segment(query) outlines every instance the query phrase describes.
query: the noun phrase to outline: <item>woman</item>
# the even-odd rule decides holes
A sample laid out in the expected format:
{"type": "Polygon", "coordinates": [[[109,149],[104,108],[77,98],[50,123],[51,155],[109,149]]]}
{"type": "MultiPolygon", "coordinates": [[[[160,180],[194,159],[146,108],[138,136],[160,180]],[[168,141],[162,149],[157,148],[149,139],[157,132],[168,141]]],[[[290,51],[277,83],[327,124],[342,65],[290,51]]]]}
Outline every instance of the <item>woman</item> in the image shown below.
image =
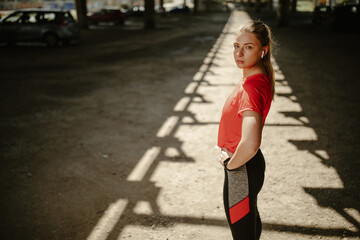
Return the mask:
{"type": "Polygon", "coordinates": [[[274,95],[274,72],[270,61],[272,49],[271,33],[269,27],[260,21],[252,21],[241,26],[235,36],[234,47],[234,59],[238,68],[243,69],[243,77],[228,98],[224,105],[219,126],[218,145],[222,150],[220,162],[225,167],[224,200],[225,210],[232,234],[234,239],[238,240],[259,239],[261,232],[261,222],[257,207],[257,195],[262,187],[264,179],[265,163],[263,156],[259,148],[261,143],[262,129],[274,95]]]}

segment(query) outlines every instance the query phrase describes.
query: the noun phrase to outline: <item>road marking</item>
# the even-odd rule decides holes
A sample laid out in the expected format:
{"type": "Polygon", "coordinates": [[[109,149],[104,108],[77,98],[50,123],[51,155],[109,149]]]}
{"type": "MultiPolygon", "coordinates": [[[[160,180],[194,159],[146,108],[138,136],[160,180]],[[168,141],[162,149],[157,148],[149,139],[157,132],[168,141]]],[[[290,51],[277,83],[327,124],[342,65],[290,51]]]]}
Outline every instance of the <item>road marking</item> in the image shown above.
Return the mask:
{"type": "Polygon", "coordinates": [[[169,116],[165,122],[164,122],[162,126],[157,133],[156,137],[162,138],[168,136],[171,132],[175,126],[178,122],[179,118],[178,116],[169,116]]]}
{"type": "Polygon", "coordinates": [[[160,152],[161,147],[156,147],[154,146],[146,151],[142,158],[139,161],[135,167],[129,175],[127,179],[127,181],[141,181],[154,161],[160,152]]]}
{"type": "Polygon", "coordinates": [[[181,98],[177,103],[174,108],[174,111],[184,111],[188,105],[190,101],[190,97],[186,97],[188,96],[181,98]]]}
{"type": "Polygon", "coordinates": [[[108,236],[115,226],[126,207],[128,203],[128,199],[120,199],[115,202],[109,205],[109,206],[92,231],[88,237],[87,240],[106,240],[108,236]]]}

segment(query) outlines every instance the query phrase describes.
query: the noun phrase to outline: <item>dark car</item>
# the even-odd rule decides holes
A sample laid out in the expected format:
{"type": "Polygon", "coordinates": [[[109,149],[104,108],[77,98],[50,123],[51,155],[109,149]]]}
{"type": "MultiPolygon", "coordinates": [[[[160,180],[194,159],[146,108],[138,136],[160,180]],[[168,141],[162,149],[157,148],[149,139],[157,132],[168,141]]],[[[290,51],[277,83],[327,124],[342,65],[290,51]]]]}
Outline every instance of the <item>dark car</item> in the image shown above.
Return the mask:
{"type": "Polygon", "coordinates": [[[315,8],[312,15],[312,23],[317,24],[321,24],[330,25],[333,20],[333,7],[325,5],[319,5],[315,7],[315,8]]]}
{"type": "Polygon", "coordinates": [[[19,42],[40,41],[44,42],[49,46],[55,46],[62,42],[66,44],[71,41],[79,38],[79,29],[74,19],[69,11],[57,10],[50,10],[29,9],[25,10],[17,10],[0,21],[0,42],[5,42],[12,44],[19,42]]]}
{"type": "Polygon", "coordinates": [[[330,26],[333,30],[340,31],[344,30],[349,31],[347,30],[354,31],[360,31],[360,4],[345,4],[343,5],[329,6],[323,5],[317,6],[314,10],[312,20],[314,24],[324,24],[330,26]]]}
{"type": "Polygon", "coordinates": [[[351,4],[347,5],[343,5],[335,6],[334,9],[332,25],[333,29],[341,31],[342,30],[360,31],[360,4],[351,4]]]}
{"type": "Polygon", "coordinates": [[[126,16],[129,17],[143,17],[145,13],[145,7],[143,6],[135,6],[130,8],[129,8],[126,13],[126,16]]]}
{"type": "Polygon", "coordinates": [[[176,13],[174,14],[179,13],[188,13],[190,12],[190,8],[186,6],[178,6],[180,7],[176,7],[170,10],[169,13],[176,13]]]}
{"type": "Polygon", "coordinates": [[[99,23],[108,23],[110,22],[116,24],[123,25],[125,22],[125,15],[120,9],[116,8],[104,8],[99,11],[94,12],[89,14],[88,19],[90,24],[94,24],[95,25],[99,23]]]}

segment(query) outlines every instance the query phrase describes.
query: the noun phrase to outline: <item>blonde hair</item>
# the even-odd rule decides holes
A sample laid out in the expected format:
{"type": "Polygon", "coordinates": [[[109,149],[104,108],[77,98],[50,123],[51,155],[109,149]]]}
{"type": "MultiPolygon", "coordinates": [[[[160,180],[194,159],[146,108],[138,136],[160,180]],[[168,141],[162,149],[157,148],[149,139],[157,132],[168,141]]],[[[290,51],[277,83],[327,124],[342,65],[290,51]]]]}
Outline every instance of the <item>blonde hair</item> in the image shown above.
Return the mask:
{"type": "Polygon", "coordinates": [[[275,74],[272,65],[271,61],[271,57],[273,46],[273,41],[271,36],[271,32],[269,27],[261,21],[255,20],[242,25],[237,32],[236,35],[243,32],[255,34],[257,38],[260,42],[262,47],[268,46],[268,51],[266,55],[262,58],[262,62],[265,70],[271,81],[272,99],[274,98],[275,90],[275,74]]]}

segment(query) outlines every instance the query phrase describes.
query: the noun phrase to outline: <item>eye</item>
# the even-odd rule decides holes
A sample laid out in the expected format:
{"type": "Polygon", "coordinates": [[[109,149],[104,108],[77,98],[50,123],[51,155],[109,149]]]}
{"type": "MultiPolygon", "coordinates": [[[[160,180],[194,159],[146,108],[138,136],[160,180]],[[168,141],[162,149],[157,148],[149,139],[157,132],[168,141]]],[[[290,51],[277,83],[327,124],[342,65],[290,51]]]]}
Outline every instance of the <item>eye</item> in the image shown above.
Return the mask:
{"type": "Polygon", "coordinates": [[[245,49],[249,50],[253,47],[250,46],[246,46],[245,49]]]}
{"type": "Polygon", "coordinates": [[[234,43],[234,48],[237,49],[239,48],[239,45],[235,44],[234,43]]]}

